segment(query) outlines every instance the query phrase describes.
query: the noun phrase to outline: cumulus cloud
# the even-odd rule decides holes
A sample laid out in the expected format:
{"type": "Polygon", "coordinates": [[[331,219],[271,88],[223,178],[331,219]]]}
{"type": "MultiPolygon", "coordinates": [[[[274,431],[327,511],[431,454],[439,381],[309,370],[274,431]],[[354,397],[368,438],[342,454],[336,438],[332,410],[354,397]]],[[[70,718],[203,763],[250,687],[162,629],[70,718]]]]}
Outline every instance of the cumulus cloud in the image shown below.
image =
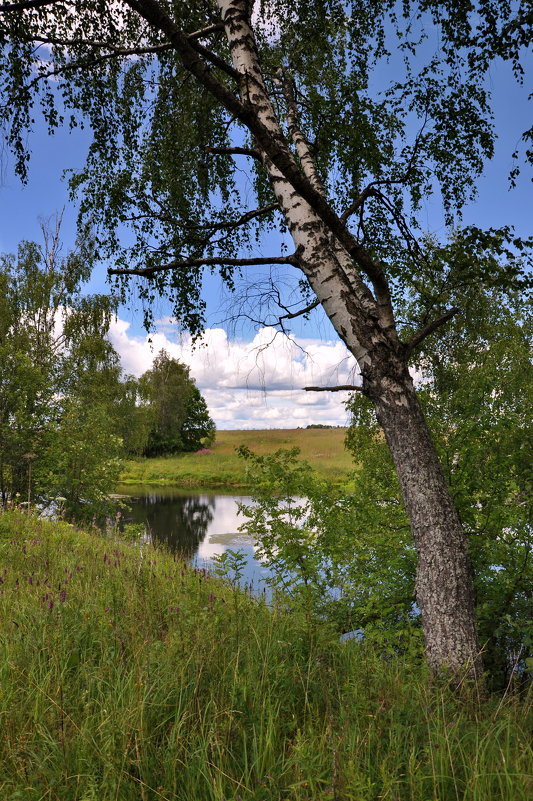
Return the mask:
{"type": "Polygon", "coordinates": [[[172,319],[159,320],[156,333],[142,337],[129,334],[130,324],[122,319],[115,320],[110,329],[110,338],[121,359],[125,373],[138,376],[150,368],[154,358],[162,349],[189,366],[193,377],[206,399],[211,415],[220,429],[288,428],[316,424],[344,425],[348,422],[344,403],[349,393],[313,393],[304,391],[304,386],[328,386],[358,382],[356,362],[341,342],[283,336],[271,328],[261,328],[250,342],[231,338],[223,328],[209,328],[195,348],[189,335],[177,335],[172,319]]]}

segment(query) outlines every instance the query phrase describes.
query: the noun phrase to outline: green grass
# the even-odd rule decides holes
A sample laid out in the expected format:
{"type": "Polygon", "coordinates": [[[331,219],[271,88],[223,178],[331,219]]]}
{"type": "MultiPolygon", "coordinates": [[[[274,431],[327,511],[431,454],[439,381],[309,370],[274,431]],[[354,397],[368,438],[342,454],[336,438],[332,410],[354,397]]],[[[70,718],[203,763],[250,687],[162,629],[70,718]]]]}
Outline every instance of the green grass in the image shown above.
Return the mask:
{"type": "Polygon", "coordinates": [[[220,487],[248,487],[245,462],[237,456],[235,449],[240,445],[246,445],[260,455],[272,453],[281,448],[300,448],[302,458],[308,461],[322,477],[336,483],[349,481],[354,465],[352,456],[345,450],[344,441],[346,429],[281,429],[249,431],[218,431],[216,441],[206,452],[187,454],[172,457],[131,460],[127,462],[120,479],[121,484],[136,484],[220,487]]]}
{"type": "Polygon", "coordinates": [[[13,511],[0,516],[0,798],[5,801],[264,801],[525,801],[532,796],[532,754],[527,732],[533,699],[509,694],[483,702],[459,700],[429,682],[420,666],[380,657],[361,642],[342,645],[326,626],[281,606],[273,610],[183,564],[180,559],[149,547],[136,547],[13,511]]]}

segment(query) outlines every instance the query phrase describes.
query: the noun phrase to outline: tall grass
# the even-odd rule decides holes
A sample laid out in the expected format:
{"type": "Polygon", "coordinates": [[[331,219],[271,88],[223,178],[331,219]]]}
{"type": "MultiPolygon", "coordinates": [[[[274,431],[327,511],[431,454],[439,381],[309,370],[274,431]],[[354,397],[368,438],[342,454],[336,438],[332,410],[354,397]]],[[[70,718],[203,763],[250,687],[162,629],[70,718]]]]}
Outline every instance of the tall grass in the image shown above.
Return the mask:
{"type": "Polygon", "coordinates": [[[328,627],[280,604],[272,609],[186,565],[178,558],[149,547],[135,547],[16,512],[0,515],[0,799],[87,801],[177,801],[325,801],[386,799],[390,801],[525,801],[532,796],[532,752],[528,734],[533,699],[509,693],[503,698],[460,700],[428,681],[422,666],[380,656],[360,642],[342,644],[328,627]]]}

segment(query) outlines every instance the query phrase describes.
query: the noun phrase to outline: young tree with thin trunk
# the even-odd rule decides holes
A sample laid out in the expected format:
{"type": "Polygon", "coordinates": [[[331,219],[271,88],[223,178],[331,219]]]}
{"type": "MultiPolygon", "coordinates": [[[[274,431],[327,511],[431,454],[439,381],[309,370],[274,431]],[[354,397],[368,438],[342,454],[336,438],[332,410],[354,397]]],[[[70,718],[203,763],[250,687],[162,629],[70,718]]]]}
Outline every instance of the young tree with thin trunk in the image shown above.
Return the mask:
{"type": "MultiPolygon", "coordinates": [[[[431,670],[478,676],[482,669],[474,617],[474,601],[467,543],[417,398],[409,368],[410,354],[459,311],[444,305],[447,274],[444,266],[440,292],[425,292],[423,277],[425,254],[417,218],[422,198],[439,187],[448,224],[474,190],[474,181],[493,150],[494,137],[485,75],[496,56],[509,60],[521,79],[520,55],[531,34],[527,4],[481,0],[475,3],[320,0],[198,0],[188,3],[141,0],[103,1],[29,0],[0,4],[0,36],[4,41],[2,114],[23,178],[27,167],[24,133],[33,126],[33,105],[38,97],[51,130],[65,121],[90,125],[94,134],[85,169],[70,180],[73,191],[81,193],[81,215],[96,224],[101,257],[114,257],[113,275],[142,278],[138,290],[148,309],[157,292],[171,297],[179,323],[196,334],[202,329],[204,307],[200,295],[203,270],[218,271],[229,288],[234,290],[243,269],[294,267],[302,294],[300,305],[282,296],[283,278],[274,271],[267,298],[278,303],[277,326],[286,331],[291,319],[321,306],[337,333],[357,360],[362,379],[361,390],[372,402],[395,463],[417,551],[417,600],[422,612],[427,657],[431,670]],[[408,339],[395,317],[394,298],[407,292],[419,297],[420,316],[408,339]],[[273,229],[286,231],[293,251],[257,256],[257,237],[273,229]],[[120,240],[124,225],[136,235],[120,240]],[[247,184],[236,180],[247,169],[247,184]]],[[[516,254],[523,245],[509,230],[485,233],[473,228],[453,235],[466,259],[463,280],[521,283],[516,254]]],[[[259,299],[254,318],[265,320],[265,300],[259,299]]]]}
{"type": "Polygon", "coordinates": [[[43,507],[57,506],[57,496],[62,497],[62,511],[70,518],[90,517],[109,508],[109,495],[118,479],[123,448],[118,433],[117,407],[124,395],[118,356],[106,337],[116,307],[109,295],[82,295],[82,287],[91,275],[92,247],[90,237],[80,237],[73,251],[63,252],[60,236],[61,216],[42,226],[44,244],[21,242],[16,255],[0,253],[0,507],[23,502],[43,507]]]}

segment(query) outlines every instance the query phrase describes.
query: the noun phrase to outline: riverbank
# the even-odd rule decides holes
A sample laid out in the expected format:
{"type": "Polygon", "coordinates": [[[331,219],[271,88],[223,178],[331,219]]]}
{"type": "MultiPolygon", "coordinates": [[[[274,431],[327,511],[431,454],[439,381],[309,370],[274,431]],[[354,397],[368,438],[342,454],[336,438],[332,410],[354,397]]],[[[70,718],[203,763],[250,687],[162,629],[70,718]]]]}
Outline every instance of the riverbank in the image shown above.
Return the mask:
{"type": "Polygon", "coordinates": [[[389,797],[401,801],[458,801],[527,801],[531,787],[531,751],[527,735],[532,698],[522,700],[510,693],[483,703],[461,701],[429,682],[420,666],[402,657],[384,660],[362,643],[339,644],[337,634],[323,624],[282,605],[272,609],[157,549],[133,546],[15,511],[0,514],[0,685],[2,717],[0,743],[0,797],[7,800],[98,801],[221,801],[225,800],[366,801],[389,797]]]}
{"type": "Polygon", "coordinates": [[[236,454],[236,448],[245,445],[260,455],[272,453],[281,448],[287,449],[299,447],[302,458],[309,462],[321,477],[333,483],[348,483],[354,468],[353,458],[344,447],[346,428],[328,429],[284,429],[237,431],[218,431],[215,443],[211,447],[195,453],[159,458],[128,460],[120,479],[120,484],[218,488],[251,488],[245,462],[236,454]]]}

